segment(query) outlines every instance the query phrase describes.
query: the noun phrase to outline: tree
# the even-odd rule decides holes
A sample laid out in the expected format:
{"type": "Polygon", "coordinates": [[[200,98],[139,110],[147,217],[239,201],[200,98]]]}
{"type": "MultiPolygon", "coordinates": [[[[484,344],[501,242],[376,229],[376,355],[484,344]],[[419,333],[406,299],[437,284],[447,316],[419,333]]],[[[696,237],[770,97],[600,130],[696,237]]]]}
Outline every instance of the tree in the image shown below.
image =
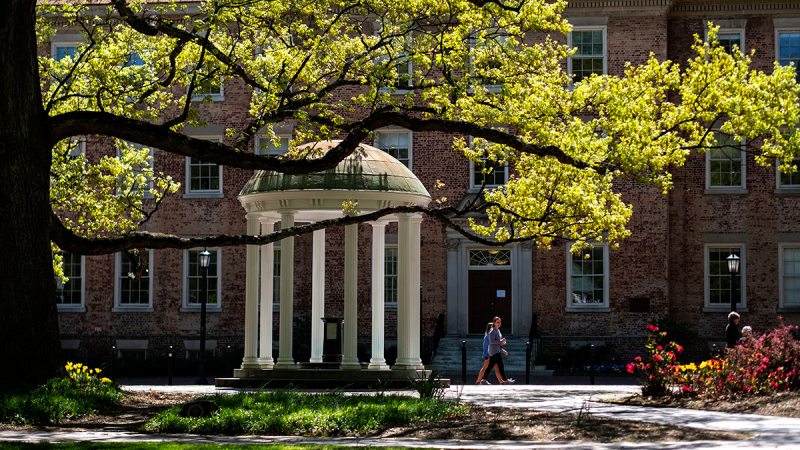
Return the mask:
{"type": "MultiPolygon", "coordinates": [[[[752,148],[763,165],[778,158],[789,171],[800,146],[798,88],[792,68],[777,67],[769,74],[750,70],[747,55],[726,53],[717,43],[695,42],[696,57],[684,65],[652,58],[642,66],[627,66],[622,76],[592,76],[574,83],[562,66],[571,51],[561,43],[570,25],[560,16],[566,2],[537,0],[406,0],[394,2],[339,0],[324,2],[237,0],[156,3],[149,1],[59,1],[9,0],[0,21],[0,39],[10,51],[0,53],[0,233],[0,337],[7,369],[0,376],[0,389],[39,382],[52,374],[57,367],[58,331],[51,243],[66,251],[99,254],[141,248],[184,248],[206,245],[261,244],[332,224],[327,222],[288,229],[269,236],[215,236],[199,238],[152,234],[135,230],[175,188],[175,183],[159,174],[141,172],[148,153],[130,148],[119,157],[96,162],[67,158],[72,140],[88,136],[148,147],[240,168],[302,173],[333,167],[374,130],[389,125],[462,134],[452,145],[489,172],[498,162],[513,164],[516,175],[502,188],[486,191],[482,199],[460,209],[444,201],[421,211],[486,244],[533,239],[541,247],[563,239],[580,245],[596,239],[616,242],[626,236],[631,209],[615,190],[615,181],[633,179],[670,188],[670,170],[681,165],[689,153],[719,146],[715,130],[762,145],[752,148]],[[228,130],[229,144],[199,140],[180,134],[183,127],[202,123],[202,104],[192,103],[192,97],[212,91],[220,78],[240,80],[251,92],[249,120],[239,128],[228,130]],[[258,156],[247,150],[255,134],[287,120],[296,123],[296,143],[339,137],[342,143],[324,155],[291,151],[287,157],[258,156]],[[42,51],[51,37],[65,30],[83,37],[78,49],[53,58],[42,51]],[[486,217],[463,228],[453,219],[474,211],[486,217]],[[152,179],[154,200],[143,201],[142,184],[152,179]]],[[[402,208],[336,219],[337,223],[361,222],[402,208]]]]}

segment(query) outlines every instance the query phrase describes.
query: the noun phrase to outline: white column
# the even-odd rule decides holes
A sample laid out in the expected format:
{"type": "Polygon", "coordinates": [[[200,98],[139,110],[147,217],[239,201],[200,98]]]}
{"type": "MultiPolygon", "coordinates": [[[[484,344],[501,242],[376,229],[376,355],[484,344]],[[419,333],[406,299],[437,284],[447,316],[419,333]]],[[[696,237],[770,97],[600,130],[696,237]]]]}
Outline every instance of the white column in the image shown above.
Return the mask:
{"type": "Polygon", "coordinates": [[[325,240],[325,229],[313,231],[312,287],[311,337],[311,354],[309,362],[314,363],[321,363],[323,350],[323,329],[324,325],[321,319],[324,315],[325,277],[326,273],[325,264],[326,249],[325,240]]]}
{"type": "Polygon", "coordinates": [[[369,369],[388,369],[384,355],[384,332],[385,328],[384,319],[385,300],[384,296],[385,242],[385,235],[386,221],[371,222],[372,230],[372,259],[371,263],[372,285],[371,297],[372,305],[372,354],[369,365],[369,369]]]}
{"type": "MultiPolygon", "coordinates": [[[[259,281],[258,276],[259,254],[259,247],[255,245],[246,245],[246,287],[245,292],[244,355],[241,367],[243,369],[255,369],[260,368],[256,359],[258,339],[258,297],[259,281]]],[[[260,222],[258,217],[248,213],[247,217],[247,234],[253,236],[258,235],[260,231],[260,222]]]]}
{"type": "MultiPolygon", "coordinates": [[[[271,243],[261,246],[261,253],[260,320],[260,335],[258,363],[262,369],[272,369],[274,364],[272,352],[273,314],[273,281],[274,259],[274,245],[271,243]]],[[[271,234],[274,230],[275,219],[261,219],[261,234],[266,235],[271,234]]]]}
{"type": "Polygon", "coordinates": [[[358,224],[345,226],[345,250],[344,283],[344,328],[343,337],[344,345],[341,366],[342,369],[351,369],[356,370],[361,368],[357,356],[357,283],[358,261],[358,224]]]}
{"type": "MultiPolygon", "coordinates": [[[[274,368],[294,368],[294,362],[292,354],[293,345],[293,296],[294,242],[294,237],[286,237],[281,242],[280,290],[279,338],[279,355],[274,368]]],[[[281,229],[287,229],[294,226],[294,211],[281,213],[281,229]]]]}
{"type": "Polygon", "coordinates": [[[401,369],[417,369],[424,368],[420,356],[420,240],[421,236],[420,229],[422,217],[418,214],[399,214],[398,233],[398,309],[397,313],[398,321],[398,356],[394,368],[401,369]]]}

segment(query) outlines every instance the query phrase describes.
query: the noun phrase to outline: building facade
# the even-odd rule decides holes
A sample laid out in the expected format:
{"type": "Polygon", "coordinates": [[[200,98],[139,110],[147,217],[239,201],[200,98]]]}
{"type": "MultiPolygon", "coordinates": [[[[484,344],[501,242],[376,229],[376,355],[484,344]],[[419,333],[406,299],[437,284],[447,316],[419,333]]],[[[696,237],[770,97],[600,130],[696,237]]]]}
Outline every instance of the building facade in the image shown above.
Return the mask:
{"type": "MultiPolygon", "coordinates": [[[[731,288],[725,260],[731,253],[741,257],[740,275],[733,280],[744,322],[759,332],[775,325],[778,313],[794,324],[800,320],[800,176],[758,166],[750,153],[717,150],[690,156],[685,167],[674,170],[674,188],[665,196],[656,188],[631,181],[617,187],[634,208],[630,236],[616,250],[602,244],[575,256],[563,244],[540,250],[524,243],[488,249],[433,221],[423,219],[421,233],[421,334],[430,349],[434,337],[480,335],[487,320],[497,314],[504,318],[504,333],[525,340],[532,332],[541,337],[543,348],[554,353],[588,344],[603,345],[622,359],[641,349],[647,323],[667,323],[696,355],[707,353],[710,344],[723,341],[731,288]]],[[[65,272],[71,281],[59,287],[58,305],[63,349],[72,358],[105,359],[112,352],[126,360],[161,358],[171,347],[176,354],[190,359],[199,349],[199,250],[147,250],[148,271],[135,281],[128,276],[132,264],[122,255],[93,256],[65,255],[65,272]]],[[[769,72],[774,62],[797,64],[800,59],[800,2],[772,1],[605,0],[571,2],[565,14],[575,28],[565,40],[578,50],[567,65],[576,79],[591,73],[621,74],[626,63],[644,63],[651,53],[660,59],[686,62],[694,35],[704,36],[708,20],[720,25],[719,39],[752,53],[753,67],[769,72]]],[[[246,233],[245,213],[237,196],[253,172],[194,160],[154,149],[154,169],[182,182],[181,191],[166,199],[145,230],[197,235],[246,233]]],[[[495,171],[487,181],[467,158],[450,150],[453,134],[388,128],[377,131],[372,142],[409,167],[433,196],[459,200],[474,194],[482,183],[501,186],[508,179],[509,169],[495,171]],[[445,188],[433,188],[439,179],[445,188]]],[[[208,336],[208,351],[241,359],[245,302],[245,249],[241,247],[210,248],[208,336]]],[[[231,81],[205,91],[212,101],[200,107],[207,126],[184,131],[196,137],[225,141],[225,127],[246,122],[250,92],[245,85],[231,81]]],[[[309,360],[311,322],[311,275],[312,236],[295,239],[294,304],[296,361],[309,360]]],[[[343,316],[344,230],[328,229],[326,234],[325,315],[343,316]]],[[[387,359],[392,361],[397,319],[397,227],[390,224],[386,230],[384,286],[387,359]]],[[[359,358],[368,362],[371,313],[369,276],[358,284],[359,358]]],[[[262,136],[255,139],[253,152],[280,153],[293,135],[291,123],[278,130],[280,146],[262,136]]],[[[369,225],[360,225],[359,270],[369,274],[371,263],[369,225]]],[[[108,142],[89,139],[78,148],[92,160],[117,151],[108,142]]],[[[55,35],[51,49],[55,57],[75,51],[75,35],[55,35]]],[[[273,309],[277,324],[280,292],[275,292],[273,309]]],[[[273,286],[279,286],[280,266],[276,264],[273,286]]]]}

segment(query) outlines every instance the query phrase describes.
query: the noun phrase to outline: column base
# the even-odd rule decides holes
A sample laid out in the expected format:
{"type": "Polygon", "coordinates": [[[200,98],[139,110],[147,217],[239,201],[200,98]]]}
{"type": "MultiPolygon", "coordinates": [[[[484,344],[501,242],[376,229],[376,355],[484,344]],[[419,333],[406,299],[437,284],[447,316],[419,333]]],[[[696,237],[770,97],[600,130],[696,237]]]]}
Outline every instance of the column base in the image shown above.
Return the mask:
{"type": "Polygon", "coordinates": [[[421,361],[421,359],[417,358],[410,358],[402,359],[398,358],[396,362],[392,367],[393,370],[420,370],[425,368],[421,361]]]}
{"type": "Polygon", "coordinates": [[[340,369],[345,370],[361,370],[361,365],[357,359],[347,359],[343,358],[341,363],[340,365],[340,369]]]}
{"type": "Polygon", "coordinates": [[[259,369],[262,367],[261,366],[256,358],[249,357],[243,359],[241,364],[241,368],[244,369],[259,369]]]}
{"type": "Polygon", "coordinates": [[[278,358],[273,367],[275,369],[292,369],[296,368],[296,365],[293,359],[287,358],[286,359],[278,358]]]}
{"type": "Polygon", "coordinates": [[[265,358],[259,358],[257,361],[261,369],[266,369],[268,370],[273,368],[274,366],[274,362],[272,358],[267,359],[265,358]]]}
{"type": "Polygon", "coordinates": [[[309,363],[322,363],[323,361],[322,357],[321,356],[319,357],[312,357],[309,359],[309,363]]]}
{"type": "Polygon", "coordinates": [[[372,358],[369,363],[368,368],[368,369],[373,370],[385,370],[389,369],[389,367],[384,358],[372,358]]]}

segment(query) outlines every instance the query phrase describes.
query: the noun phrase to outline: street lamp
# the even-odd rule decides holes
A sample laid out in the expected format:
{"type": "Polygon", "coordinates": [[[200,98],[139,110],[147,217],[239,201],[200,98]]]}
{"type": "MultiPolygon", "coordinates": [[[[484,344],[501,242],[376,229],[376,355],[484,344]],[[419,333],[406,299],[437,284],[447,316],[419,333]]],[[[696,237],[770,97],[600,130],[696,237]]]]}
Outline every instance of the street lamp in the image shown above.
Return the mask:
{"type": "Polygon", "coordinates": [[[205,376],[204,367],[205,360],[206,328],[206,314],[208,298],[208,270],[211,258],[211,253],[205,248],[198,256],[198,261],[202,274],[202,289],[200,301],[200,340],[198,360],[198,377],[195,384],[207,384],[207,380],[205,376]]]}
{"type": "Polygon", "coordinates": [[[740,257],[732,253],[726,258],[730,277],[730,308],[732,312],[736,312],[736,307],[737,299],[735,291],[736,290],[735,281],[735,275],[739,272],[740,264],[740,257]]]}

